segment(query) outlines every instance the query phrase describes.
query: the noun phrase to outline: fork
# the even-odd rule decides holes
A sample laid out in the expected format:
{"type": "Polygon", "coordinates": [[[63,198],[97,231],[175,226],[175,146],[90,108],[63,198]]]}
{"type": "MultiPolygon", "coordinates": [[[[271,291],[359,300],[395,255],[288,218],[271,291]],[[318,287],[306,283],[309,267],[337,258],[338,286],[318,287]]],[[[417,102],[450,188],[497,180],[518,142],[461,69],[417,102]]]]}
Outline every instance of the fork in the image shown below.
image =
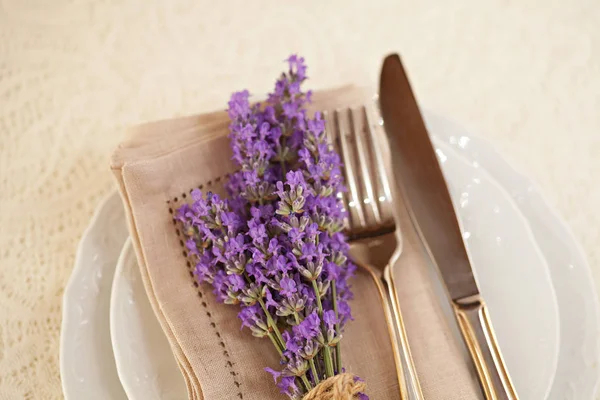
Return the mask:
{"type": "Polygon", "coordinates": [[[383,286],[385,311],[391,335],[394,339],[394,354],[400,386],[401,398],[420,400],[424,399],[412,358],[390,267],[398,258],[401,250],[402,234],[395,222],[392,199],[392,191],[388,177],[385,149],[381,144],[385,139],[381,127],[375,119],[376,112],[366,104],[360,106],[323,112],[327,132],[330,141],[341,156],[348,192],[339,194],[348,213],[345,227],[353,252],[355,261],[377,278],[379,285],[383,286]]]}

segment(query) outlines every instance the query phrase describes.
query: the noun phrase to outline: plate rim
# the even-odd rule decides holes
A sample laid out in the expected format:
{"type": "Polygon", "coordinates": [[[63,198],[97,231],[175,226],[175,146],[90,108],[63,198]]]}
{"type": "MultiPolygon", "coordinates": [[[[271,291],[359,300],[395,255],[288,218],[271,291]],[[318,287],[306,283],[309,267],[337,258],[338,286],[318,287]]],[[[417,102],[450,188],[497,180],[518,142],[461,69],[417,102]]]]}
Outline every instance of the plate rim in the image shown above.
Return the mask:
{"type": "Polygon", "coordinates": [[[131,236],[128,235],[120,251],[111,285],[110,301],[109,308],[109,330],[112,348],[115,360],[115,365],[120,382],[126,394],[129,399],[134,398],[130,393],[132,389],[128,383],[124,381],[123,377],[124,373],[124,368],[118,360],[122,357],[121,350],[115,344],[117,337],[115,319],[116,317],[114,308],[116,307],[116,288],[119,284],[119,277],[123,276],[126,260],[130,256],[131,250],[133,252],[131,236]]]}
{"type": "Polygon", "coordinates": [[[63,292],[61,305],[62,309],[62,315],[59,340],[59,371],[62,391],[66,399],[73,398],[71,391],[74,390],[68,380],[69,373],[67,371],[68,366],[65,359],[67,344],[70,339],[66,334],[72,330],[71,326],[73,322],[73,315],[72,306],[77,303],[73,298],[76,294],[77,281],[86,274],[88,269],[85,260],[83,249],[86,242],[98,226],[99,219],[107,209],[111,202],[116,202],[119,197],[118,193],[116,189],[111,189],[111,191],[103,197],[96,207],[88,224],[79,240],[76,248],[74,264],[73,268],[63,292]]]}

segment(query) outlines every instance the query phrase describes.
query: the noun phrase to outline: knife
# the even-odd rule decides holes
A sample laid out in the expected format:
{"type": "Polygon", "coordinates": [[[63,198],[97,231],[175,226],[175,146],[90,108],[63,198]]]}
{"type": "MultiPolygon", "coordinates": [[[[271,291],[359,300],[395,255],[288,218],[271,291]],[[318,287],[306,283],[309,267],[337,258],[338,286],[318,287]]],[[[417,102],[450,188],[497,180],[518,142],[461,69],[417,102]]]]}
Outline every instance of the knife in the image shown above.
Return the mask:
{"type": "Polygon", "coordinates": [[[407,204],[408,212],[427,250],[439,271],[448,293],[462,334],[476,368],[485,398],[489,400],[514,400],[518,398],[501,355],[485,303],[474,277],[453,204],[444,178],[421,114],[399,56],[393,53],[385,58],[381,71],[379,93],[380,107],[385,129],[391,148],[395,181],[407,204]]]}

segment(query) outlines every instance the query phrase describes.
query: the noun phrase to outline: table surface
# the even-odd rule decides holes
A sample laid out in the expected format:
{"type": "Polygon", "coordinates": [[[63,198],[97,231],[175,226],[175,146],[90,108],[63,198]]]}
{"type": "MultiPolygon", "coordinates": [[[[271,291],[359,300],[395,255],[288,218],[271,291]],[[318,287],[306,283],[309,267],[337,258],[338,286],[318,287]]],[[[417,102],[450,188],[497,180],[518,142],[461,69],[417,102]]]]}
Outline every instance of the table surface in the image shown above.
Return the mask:
{"type": "Polygon", "coordinates": [[[305,1],[301,2],[243,1],[35,1],[0,1],[0,305],[0,398],[58,398],[62,396],[58,363],[62,294],[72,268],[77,243],[98,201],[114,187],[107,161],[124,128],[135,123],[223,108],[230,92],[244,87],[257,94],[266,92],[283,66],[280,61],[293,51],[305,56],[309,64],[310,86],[317,89],[352,82],[375,85],[382,56],[391,51],[400,52],[410,73],[418,99],[428,107],[484,136],[533,179],[567,222],[587,253],[597,285],[600,281],[599,179],[600,173],[600,8],[595,0],[561,1],[554,0],[434,1],[305,1]]]}

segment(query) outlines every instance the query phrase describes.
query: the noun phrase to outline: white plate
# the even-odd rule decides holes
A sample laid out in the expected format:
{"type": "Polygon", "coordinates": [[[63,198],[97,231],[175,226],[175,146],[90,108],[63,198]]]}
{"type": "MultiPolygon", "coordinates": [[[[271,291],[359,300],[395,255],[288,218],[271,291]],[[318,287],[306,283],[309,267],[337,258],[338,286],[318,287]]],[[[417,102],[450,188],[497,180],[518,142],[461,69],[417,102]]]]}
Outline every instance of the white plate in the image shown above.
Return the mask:
{"type": "Polygon", "coordinates": [[[600,377],[600,318],[597,293],[594,287],[591,271],[583,252],[567,226],[543,198],[536,186],[526,177],[515,169],[488,143],[443,118],[432,113],[427,113],[427,125],[441,140],[448,144],[465,159],[470,161],[475,168],[484,168],[509,193],[529,223],[538,244],[547,259],[558,302],[560,319],[560,346],[557,370],[548,400],[589,400],[595,398],[600,377]]]}
{"type": "Polygon", "coordinates": [[[187,398],[187,391],[185,383],[166,338],[147,298],[130,238],[125,244],[118,262],[112,289],[110,313],[110,330],[119,377],[129,400],[143,400],[158,399],[163,400],[187,398]]]}
{"type": "MultiPolygon", "coordinates": [[[[517,392],[522,399],[546,399],[554,377],[558,357],[559,335],[558,307],[547,264],[526,221],[514,202],[498,184],[481,168],[475,168],[456,154],[450,147],[436,140],[435,144],[437,155],[449,184],[449,189],[460,220],[464,239],[470,254],[476,279],[489,308],[490,315],[503,356],[517,392]]],[[[447,313],[452,314],[448,304],[447,313]]]]}
{"type": "Polygon", "coordinates": [[[108,321],[109,317],[110,289],[119,252],[127,236],[124,211],[119,197],[115,191],[101,202],[94,215],[78,246],[74,269],[65,290],[63,301],[63,316],[60,343],[60,368],[63,391],[67,399],[99,399],[126,399],[117,374],[111,345],[108,321]]]}
{"type": "MultiPolygon", "coordinates": [[[[556,368],[558,349],[558,313],[547,265],[535,242],[527,223],[510,197],[480,169],[474,169],[471,164],[461,159],[447,147],[442,148],[447,154],[443,165],[450,178],[452,192],[458,205],[463,193],[468,193],[469,202],[459,209],[464,228],[472,234],[467,240],[482,290],[489,304],[490,311],[505,358],[519,392],[524,399],[544,399],[550,388],[556,368]],[[530,309],[523,308],[521,301],[528,301],[530,309]],[[514,291],[524,292],[525,296],[515,297],[514,291]],[[486,226],[479,225],[477,221],[487,221],[486,226]],[[475,179],[480,183],[472,185],[475,179]]],[[[142,371],[149,376],[155,376],[154,366],[148,363],[138,364],[129,363],[119,367],[119,371],[142,371]]],[[[145,331],[152,321],[126,316],[129,322],[113,319],[113,323],[141,323],[136,330],[145,331]]],[[[125,342],[115,341],[114,347],[129,346],[125,342]]],[[[147,343],[148,347],[156,349],[161,343],[147,343]]],[[[135,260],[132,256],[125,255],[121,258],[135,260]]],[[[143,339],[130,337],[129,341],[139,341],[143,339]]],[[[130,268],[134,273],[138,268],[130,268]]],[[[163,390],[173,390],[166,386],[163,390]]],[[[164,381],[165,386],[172,383],[164,381]]]]}

